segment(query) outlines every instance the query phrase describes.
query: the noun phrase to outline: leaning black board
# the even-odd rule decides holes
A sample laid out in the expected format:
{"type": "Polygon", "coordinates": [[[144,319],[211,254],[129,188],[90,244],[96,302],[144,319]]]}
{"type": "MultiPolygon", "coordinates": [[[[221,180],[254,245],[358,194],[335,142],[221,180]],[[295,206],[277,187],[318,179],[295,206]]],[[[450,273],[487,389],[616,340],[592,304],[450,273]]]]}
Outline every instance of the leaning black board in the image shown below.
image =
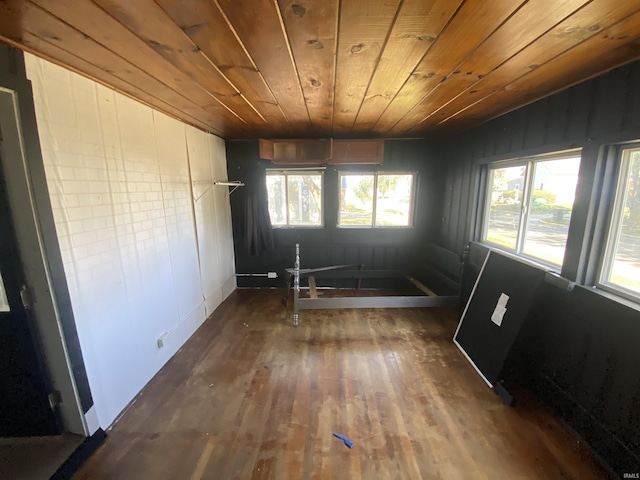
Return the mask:
{"type": "Polygon", "coordinates": [[[530,311],[535,293],[544,277],[546,271],[495,251],[491,251],[461,320],[459,327],[453,339],[467,355],[471,361],[492,386],[498,381],[502,367],[524,321],[530,311]],[[491,318],[502,292],[509,296],[501,326],[496,325],[491,318]]]}

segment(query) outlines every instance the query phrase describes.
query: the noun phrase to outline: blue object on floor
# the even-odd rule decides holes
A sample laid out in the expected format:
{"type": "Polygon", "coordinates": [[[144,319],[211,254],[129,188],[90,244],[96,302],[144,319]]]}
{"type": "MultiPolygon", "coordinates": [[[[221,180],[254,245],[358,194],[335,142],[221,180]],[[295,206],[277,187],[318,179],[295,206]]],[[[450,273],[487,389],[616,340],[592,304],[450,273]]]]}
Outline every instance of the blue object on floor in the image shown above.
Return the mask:
{"type": "Polygon", "coordinates": [[[353,442],[346,437],[340,434],[334,432],[333,435],[338,438],[342,440],[347,447],[352,448],[353,448],[354,444],[353,442]]]}

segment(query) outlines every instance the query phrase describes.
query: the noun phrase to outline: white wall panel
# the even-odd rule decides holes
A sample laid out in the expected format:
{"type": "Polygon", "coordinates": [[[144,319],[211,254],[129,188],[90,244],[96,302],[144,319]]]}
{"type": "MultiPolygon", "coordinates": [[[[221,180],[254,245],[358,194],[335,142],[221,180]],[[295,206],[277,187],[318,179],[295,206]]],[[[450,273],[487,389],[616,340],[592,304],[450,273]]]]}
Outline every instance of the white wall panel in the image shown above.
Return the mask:
{"type": "Polygon", "coordinates": [[[36,112],[51,200],[76,323],[100,426],[107,427],[148,381],[191,335],[234,286],[234,265],[229,200],[224,187],[207,188],[216,175],[226,177],[225,145],[221,139],[183,124],[98,84],[31,55],[26,55],[27,71],[33,85],[36,112]],[[169,332],[167,347],[158,348],[156,340],[165,332],[169,332]]]}
{"type": "MultiPolygon", "coordinates": [[[[231,213],[228,187],[217,187],[214,193],[216,228],[219,244],[218,250],[223,291],[223,299],[233,290],[225,289],[225,285],[232,284],[235,290],[235,268],[233,240],[232,232],[229,228],[231,225],[231,213]]],[[[210,154],[212,159],[213,175],[215,180],[228,180],[227,173],[225,142],[221,138],[210,135],[208,138],[209,142],[210,154]]]]}
{"type": "Polygon", "coordinates": [[[210,185],[215,179],[211,152],[207,133],[194,129],[188,129],[186,134],[193,188],[194,206],[201,270],[201,278],[203,293],[208,316],[222,300],[222,275],[218,250],[220,242],[216,225],[215,197],[222,187],[210,185]]]}

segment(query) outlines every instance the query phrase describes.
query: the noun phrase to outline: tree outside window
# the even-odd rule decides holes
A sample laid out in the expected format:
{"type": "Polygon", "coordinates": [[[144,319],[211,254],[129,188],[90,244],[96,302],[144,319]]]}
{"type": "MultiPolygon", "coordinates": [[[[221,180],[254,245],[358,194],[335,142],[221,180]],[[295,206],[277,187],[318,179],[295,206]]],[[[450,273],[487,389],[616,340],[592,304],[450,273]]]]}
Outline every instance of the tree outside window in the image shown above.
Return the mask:
{"type": "Polygon", "coordinates": [[[369,227],[406,227],[411,226],[412,220],[415,174],[378,172],[376,173],[340,173],[340,204],[338,225],[344,227],[356,226],[369,227]]]}

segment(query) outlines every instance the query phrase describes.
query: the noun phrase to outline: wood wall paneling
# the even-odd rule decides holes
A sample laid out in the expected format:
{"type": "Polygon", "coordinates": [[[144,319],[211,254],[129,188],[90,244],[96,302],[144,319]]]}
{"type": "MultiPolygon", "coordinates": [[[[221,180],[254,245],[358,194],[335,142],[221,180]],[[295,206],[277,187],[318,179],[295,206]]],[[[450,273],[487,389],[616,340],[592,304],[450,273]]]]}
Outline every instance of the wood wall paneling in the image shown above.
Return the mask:
{"type": "MultiPolygon", "coordinates": [[[[550,144],[555,144],[561,142],[566,136],[566,131],[567,127],[570,96],[568,91],[564,91],[549,98],[550,106],[550,114],[546,125],[545,138],[545,143],[550,144]]],[[[506,122],[510,122],[507,118],[506,122]]]]}
{"type": "MultiPolygon", "coordinates": [[[[589,228],[596,222],[607,222],[606,218],[594,217],[594,211],[606,210],[599,197],[603,174],[614,176],[615,155],[601,158],[601,153],[607,145],[638,140],[638,124],[630,120],[640,108],[640,86],[633,80],[640,78],[640,61],[616,69],[486,123],[469,131],[442,139],[441,151],[449,162],[446,184],[452,189],[440,211],[452,219],[441,230],[440,244],[460,253],[471,237],[476,219],[472,201],[468,201],[473,183],[478,177],[478,164],[495,160],[556,151],[572,147],[583,147],[580,181],[573,211],[563,274],[569,278],[585,278],[598,268],[597,253],[603,250],[589,228]],[[505,125],[510,125],[511,146],[505,152],[502,136],[505,125]],[[587,258],[591,259],[589,265],[580,264],[587,258]]],[[[638,350],[628,342],[639,335],[636,309],[614,300],[585,285],[571,291],[546,291],[531,313],[533,329],[526,343],[525,370],[514,370],[513,375],[535,391],[612,466],[620,476],[629,470],[636,471],[640,465],[637,400],[640,390],[636,369],[638,350]]],[[[606,30],[596,34],[602,40],[606,30]]]]}
{"type": "MultiPolygon", "coordinates": [[[[597,94],[591,100],[591,106],[594,112],[593,118],[589,125],[589,135],[596,134],[600,134],[619,131],[624,127],[624,123],[625,117],[619,113],[625,111],[625,104],[628,100],[629,93],[627,77],[609,72],[600,76],[595,79],[597,94]]],[[[553,97],[560,97],[561,93],[553,97]]]]}
{"type": "MultiPolygon", "coordinates": [[[[608,138],[615,142],[637,140],[637,127],[628,124],[627,119],[640,108],[639,87],[630,79],[639,78],[640,62],[623,67],[573,87],[569,90],[538,101],[530,105],[461,134],[442,138],[442,157],[452,162],[448,175],[448,183],[461,176],[471,175],[474,170],[458,170],[457,165],[489,158],[516,158],[521,155],[579,146],[598,149],[597,139],[608,138]],[[510,125],[510,148],[506,151],[499,145],[504,125],[510,125]]],[[[442,229],[443,236],[440,240],[451,249],[460,253],[469,238],[456,229],[442,229]]],[[[466,187],[461,184],[451,184],[453,196],[467,196],[466,187]]],[[[443,213],[449,216],[448,209],[443,204],[443,213]]],[[[595,161],[591,156],[584,161],[595,161]]]]}
{"type": "MultiPolygon", "coordinates": [[[[302,260],[304,268],[346,263],[365,263],[367,268],[389,268],[413,271],[418,280],[425,267],[423,245],[437,237],[437,226],[439,222],[438,199],[440,195],[441,172],[437,161],[438,157],[431,142],[424,140],[387,141],[384,147],[384,169],[392,171],[419,171],[417,189],[417,206],[414,226],[408,229],[368,228],[337,228],[337,219],[339,192],[338,172],[342,169],[353,171],[371,171],[372,165],[328,166],[324,174],[324,228],[277,228],[273,230],[275,248],[260,255],[249,255],[244,244],[243,221],[243,197],[246,191],[238,191],[231,197],[237,272],[244,273],[271,271],[283,272],[284,268],[290,268],[293,263],[295,243],[299,243],[303,251],[302,260]]],[[[260,152],[258,142],[227,142],[227,155],[229,176],[250,184],[256,168],[269,167],[273,163],[259,159],[260,152]]],[[[266,286],[283,285],[283,277],[277,280],[240,277],[240,286],[266,286]]],[[[345,281],[341,286],[354,287],[354,283],[345,281]]],[[[322,286],[321,280],[317,278],[318,285],[322,286]]]]}
{"type": "MultiPolygon", "coordinates": [[[[636,69],[629,69],[627,76],[627,89],[626,105],[640,105],[640,90],[635,87],[640,84],[640,72],[636,69]]],[[[631,109],[625,108],[624,120],[623,125],[623,130],[640,128],[640,109],[631,109]]]]}

